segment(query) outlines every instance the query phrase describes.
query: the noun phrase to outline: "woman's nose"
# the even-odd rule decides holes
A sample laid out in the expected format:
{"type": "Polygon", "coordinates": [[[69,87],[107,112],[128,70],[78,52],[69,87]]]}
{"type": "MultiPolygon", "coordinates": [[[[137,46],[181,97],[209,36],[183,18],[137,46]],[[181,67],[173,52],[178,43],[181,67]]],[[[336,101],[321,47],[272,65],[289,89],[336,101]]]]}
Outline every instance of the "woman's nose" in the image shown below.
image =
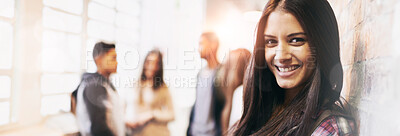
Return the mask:
{"type": "Polygon", "coordinates": [[[290,48],[287,43],[283,43],[279,44],[277,49],[275,51],[275,59],[274,57],[275,61],[276,61],[280,63],[290,63],[291,59],[292,59],[292,55],[290,49],[290,48]]]}

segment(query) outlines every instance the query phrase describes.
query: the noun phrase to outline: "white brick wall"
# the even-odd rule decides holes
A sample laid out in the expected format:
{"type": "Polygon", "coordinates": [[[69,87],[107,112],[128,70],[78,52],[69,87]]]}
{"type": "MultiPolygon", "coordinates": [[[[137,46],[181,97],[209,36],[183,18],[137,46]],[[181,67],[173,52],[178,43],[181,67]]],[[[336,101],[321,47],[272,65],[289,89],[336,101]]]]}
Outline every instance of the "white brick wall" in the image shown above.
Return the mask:
{"type": "Polygon", "coordinates": [[[341,57],[344,68],[344,86],[341,94],[357,109],[358,119],[360,122],[360,135],[366,136],[389,135],[400,135],[400,121],[397,117],[400,113],[400,108],[398,105],[400,102],[400,93],[398,92],[400,71],[398,73],[398,68],[400,60],[399,56],[400,52],[399,32],[400,30],[400,1],[396,0],[329,0],[333,7],[339,24],[340,37],[341,41],[341,57]]]}

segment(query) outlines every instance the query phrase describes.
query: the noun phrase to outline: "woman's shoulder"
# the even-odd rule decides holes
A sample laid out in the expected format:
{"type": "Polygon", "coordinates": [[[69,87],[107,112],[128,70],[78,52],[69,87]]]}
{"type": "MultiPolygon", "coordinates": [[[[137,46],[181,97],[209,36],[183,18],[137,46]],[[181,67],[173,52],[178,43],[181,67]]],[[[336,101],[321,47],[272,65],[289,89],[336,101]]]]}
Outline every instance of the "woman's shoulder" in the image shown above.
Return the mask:
{"type": "Polygon", "coordinates": [[[160,90],[169,91],[169,86],[168,88],[167,84],[164,84],[159,87],[160,90]]]}
{"type": "Polygon", "coordinates": [[[325,112],[323,114],[329,113],[327,115],[321,115],[320,118],[322,117],[321,121],[317,121],[318,125],[314,130],[312,134],[312,136],[352,136],[357,134],[355,127],[355,122],[352,118],[338,114],[335,114],[330,111],[323,111],[325,112]]]}
{"type": "Polygon", "coordinates": [[[165,85],[162,85],[158,88],[156,92],[160,94],[167,95],[171,94],[170,93],[170,91],[167,85],[163,84],[165,85]]]}

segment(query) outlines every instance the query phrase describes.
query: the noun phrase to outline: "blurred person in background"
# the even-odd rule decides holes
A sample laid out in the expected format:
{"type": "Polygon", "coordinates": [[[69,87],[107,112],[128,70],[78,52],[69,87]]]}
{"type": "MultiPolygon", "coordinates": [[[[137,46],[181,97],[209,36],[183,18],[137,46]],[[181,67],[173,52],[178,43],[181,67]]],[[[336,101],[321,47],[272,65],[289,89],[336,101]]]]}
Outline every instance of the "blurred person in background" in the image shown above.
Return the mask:
{"type": "Polygon", "coordinates": [[[266,6],[258,24],[256,42],[252,58],[246,76],[244,88],[244,110],[241,119],[234,125],[229,133],[236,136],[251,135],[285,135],[303,136],[307,135],[320,136],[340,136],[357,135],[356,125],[350,108],[340,96],[343,82],[343,71],[340,59],[339,40],[339,34],[337,22],[333,11],[328,1],[324,0],[270,0],[266,6]]]}
{"type": "Polygon", "coordinates": [[[129,95],[132,98],[128,99],[128,109],[133,108],[132,112],[127,114],[134,114],[133,119],[127,121],[126,124],[132,131],[130,135],[145,136],[169,136],[170,134],[168,127],[168,123],[174,120],[174,111],[172,99],[168,88],[164,82],[163,75],[163,66],[162,55],[159,50],[151,50],[147,55],[145,59],[141,75],[139,80],[135,88],[129,95]]]}
{"type": "Polygon", "coordinates": [[[116,56],[115,45],[102,42],[99,42],[95,44],[93,51],[93,58],[96,64],[97,68],[97,73],[87,73],[83,74],[81,83],[78,88],[77,92],[75,92],[76,96],[76,115],[79,128],[81,135],[86,136],[125,136],[123,113],[123,103],[120,99],[114,87],[109,79],[110,75],[116,72],[117,68],[117,64],[116,56]]]}
{"type": "Polygon", "coordinates": [[[199,72],[197,76],[196,97],[195,103],[192,109],[190,117],[189,126],[187,131],[187,135],[200,136],[217,136],[221,135],[221,123],[220,119],[223,106],[224,98],[222,92],[217,92],[214,85],[215,76],[217,72],[220,68],[220,64],[217,58],[217,51],[219,46],[219,42],[218,38],[216,34],[212,32],[206,32],[201,35],[200,39],[199,48],[200,57],[207,61],[207,66],[203,67],[199,72]]]}
{"type": "Polygon", "coordinates": [[[251,53],[246,49],[240,48],[242,49],[237,49],[229,52],[227,60],[225,61],[217,75],[218,76],[216,81],[219,86],[219,88],[224,94],[225,98],[225,102],[221,117],[222,129],[223,134],[228,130],[229,126],[232,126],[236,121],[240,119],[242,113],[243,105],[243,87],[242,85],[245,71],[251,56],[251,53]]]}

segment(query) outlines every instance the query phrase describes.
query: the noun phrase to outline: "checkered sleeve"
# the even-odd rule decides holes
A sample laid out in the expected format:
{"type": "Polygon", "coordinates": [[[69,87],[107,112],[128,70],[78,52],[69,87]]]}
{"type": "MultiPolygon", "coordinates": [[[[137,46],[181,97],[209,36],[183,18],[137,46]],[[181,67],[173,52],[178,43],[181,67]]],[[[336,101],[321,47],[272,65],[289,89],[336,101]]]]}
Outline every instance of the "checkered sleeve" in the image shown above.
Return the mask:
{"type": "Polygon", "coordinates": [[[339,136],[338,132],[338,128],[335,117],[333,116],[326,118],[317,128],[316,128],[312,134],[312,136],[339,136]]]}
{"type": "Polygon", "coordinates": [[[313,131],[312,136],[352,136],[355,134],[353,133],[354,127],[354,122],[346,119],[343,117],[331,116],[327,118],[313,131]]]}

